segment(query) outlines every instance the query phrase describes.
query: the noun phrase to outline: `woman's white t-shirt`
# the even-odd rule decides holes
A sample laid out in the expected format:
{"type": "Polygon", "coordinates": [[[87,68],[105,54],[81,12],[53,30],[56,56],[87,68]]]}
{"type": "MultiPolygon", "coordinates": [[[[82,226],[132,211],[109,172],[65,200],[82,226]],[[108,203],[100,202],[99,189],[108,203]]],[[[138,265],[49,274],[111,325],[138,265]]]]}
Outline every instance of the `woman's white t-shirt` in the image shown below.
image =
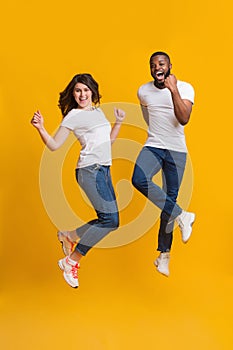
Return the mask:
{"type": "MultiPolygon", "coordinates": [[[[138,97],[141,104],[144,118],[149,126],[148,133],[148,137],[145,145],[165,149],[183,152],[187,152],[184,130],[184,126],[179,123],[175,115],[171,93],[168,88],[159,89],[155,86],[153,81],[152,81],[141,86],[138,91],[138,97]]],[[[194,103],[194,88],[188,83],[177,80],[177,87],[182,99],[186,99],[194,103]]]]}
{"type": "Polygon", "coordinates": [[[81,149],[77,165],[77,168],[80,168],[95,164],[108,165],[112,165],[111,146],[111,142],[110,138],[111,126],[109,122],[100,108],[96,108],[90,111],[79,109],[73,109],[66,115],[61,124],[61,126],[65,127],[73,131],[74,135],[76,136],[79,141],[81,145],[81,149]]]}

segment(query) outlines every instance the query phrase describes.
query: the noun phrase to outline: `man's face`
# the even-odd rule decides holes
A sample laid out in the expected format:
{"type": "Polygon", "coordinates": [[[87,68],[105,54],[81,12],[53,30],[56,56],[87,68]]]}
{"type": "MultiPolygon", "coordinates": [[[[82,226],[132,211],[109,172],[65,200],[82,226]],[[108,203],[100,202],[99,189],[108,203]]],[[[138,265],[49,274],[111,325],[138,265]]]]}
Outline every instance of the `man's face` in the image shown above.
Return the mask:
{"type": "Polygon", "coordinates": [[[153,57],[150,62],[150,68],[151,74],[154,79],[155,86],[156,86],[159,88],[164,88],[164,82],[166,78],[170,74],[170,70],[172,66],[166,56],[162,55],[158,55],[153,57]]]}

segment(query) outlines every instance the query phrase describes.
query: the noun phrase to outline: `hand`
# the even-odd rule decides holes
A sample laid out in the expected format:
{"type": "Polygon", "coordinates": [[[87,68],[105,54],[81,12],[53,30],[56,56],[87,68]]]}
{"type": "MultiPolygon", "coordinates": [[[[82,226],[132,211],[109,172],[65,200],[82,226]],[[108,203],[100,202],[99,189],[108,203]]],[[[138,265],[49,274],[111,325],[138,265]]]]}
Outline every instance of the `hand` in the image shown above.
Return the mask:
{"type": "Polygon", "coordinates": [[[165,79],[164,83],[165,87],[169,89],[171,92],[175,90],[176,88],[177,90],[177,80],[175,76],[176,75],[171,74],[165,79]]]}
{"type": "Polygon", "coordinates": [[[44,120],[44,119],[39,110],[35,112],[31,121],[31,123],[35,128],[39,129],[43,128],[44,120]]]}
{"type": "Polygon", "coordinates": [[[116,118],[116,122],[118,123],[122,123],[125,117],[125,112],[123,110],[116,108],[114,108],[114,113],[116,118]]]}

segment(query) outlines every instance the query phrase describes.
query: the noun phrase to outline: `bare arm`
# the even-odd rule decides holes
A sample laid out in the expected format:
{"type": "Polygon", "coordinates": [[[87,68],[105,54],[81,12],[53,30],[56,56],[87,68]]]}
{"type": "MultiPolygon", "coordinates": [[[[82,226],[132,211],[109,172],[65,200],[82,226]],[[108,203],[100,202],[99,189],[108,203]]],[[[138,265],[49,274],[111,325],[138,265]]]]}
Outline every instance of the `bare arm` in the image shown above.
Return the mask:
{"type": "Polygon", "coordinates": [[[149,114],[146,106],[142,105],[141,104],[141,109],[143,117],[147,125],[149,126],[149,114]]]}
{"type": "Polygon", "coordinates": [[[44,126],[44,119],[39,110],[38,112],[35,112],[31,121],[31,123],[38,131],[42,140],[47,147],[52,151],[54,151],[61,147],[67,138],[70,132],[70,130],[65,127],[60,126],[54,136],[51,136],[47,131],[44,126]]]}
{"type": "Polygon", "coordinates": [[[192,102],[186,99],[182,99],[179,93],[177,86],[177,80],[175,76],[171,74],[165,80],[165,86],[170,90],[172,97],[174,108],[175,115],[180,124],[183,125],[187,124],[190,118],[190,117],[192,110],[192,102]]]}
{"type": "Polygon", "coordinates": [[[121,127],[121,125],[125,117],[125,113],[124,111],[120,109],[114,108],[114,112],[116,119],[116,121],[112,128],[110,136],[111,142],[112,143],[114,142],[117,137],[121,127]]]}

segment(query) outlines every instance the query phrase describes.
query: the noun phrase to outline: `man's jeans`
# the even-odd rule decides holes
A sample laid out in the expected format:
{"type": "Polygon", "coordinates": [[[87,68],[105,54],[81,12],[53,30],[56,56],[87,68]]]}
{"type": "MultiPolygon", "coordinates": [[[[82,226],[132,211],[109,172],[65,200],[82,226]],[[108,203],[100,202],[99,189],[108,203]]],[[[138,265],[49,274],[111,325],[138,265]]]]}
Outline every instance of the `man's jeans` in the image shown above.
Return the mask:
{"type": "Polygon", "coordinates": [[[174,219],[183,211],[176,203],[177,198],[185,167],[186,161],[186,153],[146,146],[141,151],[136,162],[132,179],[133,185],[145,196],[149,199],[162,210],[160,218],[160,226],[158,238],[158,250],[162,252],[170,251],[173,237],[174,219]],[[153,176],[159,172],[162,169],[162,174],[163,188],[161,188],[152,181],[153,176]]]}
{"type": "Polygon", "coordinates": [[[80,240],[76,247],[76,250],[83,255],[86,255],[90,248],[94,246],[97,243],[111,231],[116,230],[119,226],[119,215],[114,190],[112,184],[109,166],[104,166],[97,164],[76,169],[76,178],[79,185],[83,189],[93,206],[97,214],[97,218],[76,229],[77,234],[80,240]]]}

